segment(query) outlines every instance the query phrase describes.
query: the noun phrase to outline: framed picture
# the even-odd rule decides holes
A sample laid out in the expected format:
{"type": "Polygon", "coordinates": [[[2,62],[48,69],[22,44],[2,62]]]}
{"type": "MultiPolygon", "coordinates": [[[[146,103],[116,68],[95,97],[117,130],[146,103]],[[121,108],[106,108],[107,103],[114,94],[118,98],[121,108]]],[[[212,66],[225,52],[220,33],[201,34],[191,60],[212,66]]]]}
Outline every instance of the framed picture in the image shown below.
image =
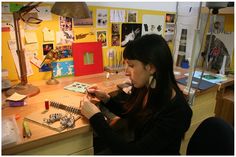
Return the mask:
{"type": "Polygon", "coordinates": [[[72,46],[73,55],[74,63],[74,70],[75,76],[79,76],[92,74],[99,73],[103,72],[103,67],[102,48],[102,43],[100,42],[86,42],[84,43],[73,43],[72,46]]]}

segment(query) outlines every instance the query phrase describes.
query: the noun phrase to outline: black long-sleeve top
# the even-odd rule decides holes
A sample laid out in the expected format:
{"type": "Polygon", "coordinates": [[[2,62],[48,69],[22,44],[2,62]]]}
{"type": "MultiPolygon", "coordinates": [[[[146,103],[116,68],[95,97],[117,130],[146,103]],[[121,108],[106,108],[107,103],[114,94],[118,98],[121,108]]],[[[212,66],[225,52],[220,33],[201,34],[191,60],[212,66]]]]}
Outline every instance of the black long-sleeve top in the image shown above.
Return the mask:
{"type": "MultiPolygon", "coordinates": [[[[178,155],[181,143],[182,138],[184,137],[184,133],[188,130],[191,122],[192,110],[183,98],[183,97],[176,93],[176,96],[172,99],[170,103],[166,104],[164,108],[159,112],[153,114],[153,116],[143,123],[139,125],[134,130],[134,141],[129,142],[123,137],[115,132],[109,125],[101,112],[96,114],[90,118],[90,122],[93,128],[98,135],[106,141],[108,146],[113,154],[122,155],[122,154],[127,155],[165,155],[178,155]]],[[[105,105],[110,111],[121,117],[123,111],[120,104],[112,98],[105,105]]]]}

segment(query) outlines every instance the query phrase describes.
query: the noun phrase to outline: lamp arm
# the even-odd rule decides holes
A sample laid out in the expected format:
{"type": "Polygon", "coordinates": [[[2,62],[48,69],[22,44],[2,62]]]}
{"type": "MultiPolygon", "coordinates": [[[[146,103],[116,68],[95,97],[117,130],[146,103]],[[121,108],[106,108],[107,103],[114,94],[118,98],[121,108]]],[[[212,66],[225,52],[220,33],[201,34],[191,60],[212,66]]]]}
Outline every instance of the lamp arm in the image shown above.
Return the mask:
{"type": "Polygon", "coordinates": [[[20,16],[18,12],[15,12],[13,13],[14,25],[16,40],[17,49],[16,51],[19,59],[19,63],[20,71],[21,83],[19,84],[26,85],[28,83],[27,76],[27,71],[26,67],[25,58],[24,50],[22,48],[21,37],[20,33],[20,29],[19,24],[20,16]]]}
{"type": "Polygon", "coordinates": [[[41,3],[43,2],[37,2],[36,4],[32,5],[30,5],[34,3],[32,2],[29,3],[25,6],[21,8],[18,12],[21,14],[23,14],[23,16],[31,11],[31,10],[36,9],[37,11],[36,7],[41,3]]]}

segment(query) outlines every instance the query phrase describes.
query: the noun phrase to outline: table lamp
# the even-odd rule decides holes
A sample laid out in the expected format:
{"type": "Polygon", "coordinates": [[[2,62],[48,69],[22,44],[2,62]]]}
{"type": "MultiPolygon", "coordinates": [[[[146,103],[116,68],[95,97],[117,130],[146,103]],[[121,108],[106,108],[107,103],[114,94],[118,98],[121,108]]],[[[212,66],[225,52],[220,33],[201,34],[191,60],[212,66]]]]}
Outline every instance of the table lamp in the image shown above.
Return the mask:
{"type": "Polygon", "coordinates": [[[20,83],[14,86],[10,89],[6,91],[6,95],[9,96],[15,93],[16,92],[23,95],[32,96],[36,95],[40,92],[39,88],[34,86],[30,84],[28,84],[27,75],[27,71],[26,67],[24,50],[22,49],[21,36],[20,32],[19,21],[21,20],[26,23],[35,24],[39,24],[42,20],[31,17],[30,16],[27,20],[23,17],[32,10],[37,8],[36,7],[42,2],[39,2],[35,4],[33,4],[33,2],[28,3],[28,4],[17,11],[13,12],[14,27],[15,31],[16,40],[17,50],[16,50],[18,57],[19,61],[20,73],[20,83]]]}
{"type": "Polygon", "coordinates": [[[81,19],[90,18],[90,13],[86,3],[84,2],[55,2],[51,10],[51,13],[61,16],[65,17],[81,19]]]}
{"type": "MultiPolygon", "coordinates": [[[[27,71],[26,67],[24,50],[22,48],[21,37],[20,32],[19,21],[21,20],[26,23],[37,24],[39,24],[42,20],[31,17],[27,19],[25,19],[22,17],[31,11],[31,10],[36,9],[37,11],[36,7],[42,2],[39,2],[35,3],[31,2],[24,6],[19,10],[14,12],[13,11],[13,15],[15,30],[16,39],[17,51],[16,49],[19,60],[20,70],[20,83],[14,86],[10,89],[6,91],[6,95],[9,96],[16,92],[20,94],[29,96],[30,97],[36,95],[40,92],[39,88],[30,84],[28,84],[27,75],[27,71]]],[[[51,12],[58,15],[73,18],[89,18],[90,16],[89,10],[85,2],[55,2],[55,3],[52,8],[51,12]]]]}

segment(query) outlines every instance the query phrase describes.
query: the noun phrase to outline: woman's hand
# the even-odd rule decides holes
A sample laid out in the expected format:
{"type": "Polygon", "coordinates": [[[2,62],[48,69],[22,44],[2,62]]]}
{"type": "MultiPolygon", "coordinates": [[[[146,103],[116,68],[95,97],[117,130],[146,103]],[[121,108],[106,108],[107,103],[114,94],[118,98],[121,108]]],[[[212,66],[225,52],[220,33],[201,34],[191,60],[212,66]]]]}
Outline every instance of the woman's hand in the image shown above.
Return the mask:
{"type": "Polygon", "coordinates": [[[82,101],[81,104],[81,112],[85,117],[89,119],[94,115],[99,112],[101,112],[95,104],[91,103],[89,99],[88,100],[87,96],[85,96],[82,101]]]}
{"type": "Polygon", "coordinates": [[[110,94],[109,96],[106,92],[99,90],[96,84],[93,85],[87,88],[87,90],[88,96],[93,97],[95,97],[100,100],[104,102],[105,104],[110,98],[110,94]]]}

